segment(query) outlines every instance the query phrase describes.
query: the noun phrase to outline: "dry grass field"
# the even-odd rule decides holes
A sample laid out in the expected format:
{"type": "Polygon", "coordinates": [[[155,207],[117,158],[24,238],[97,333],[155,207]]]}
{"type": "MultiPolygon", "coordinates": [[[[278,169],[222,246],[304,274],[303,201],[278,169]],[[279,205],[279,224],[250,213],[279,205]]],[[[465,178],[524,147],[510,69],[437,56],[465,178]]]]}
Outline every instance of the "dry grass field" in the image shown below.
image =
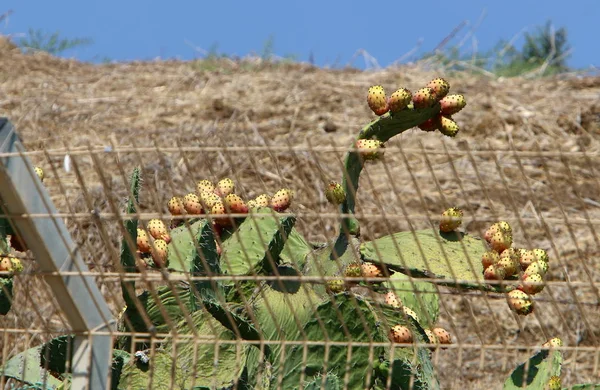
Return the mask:
{"type": "MultiPolygon", "coordinates": [[[[292,211],[298,215],[297,227],[312,241],[332,240],[337,232],[336,209],[327,203],[323,193],[324,182],[341,179],[343,153],[362,126],[374,118],[365,101],[368,86],[380,83],[390,92],[401,86],[416,90],[438,75],[449,79],[454,93],[464,93],[469,104],[455,118],[462,129],[455,139],[413,128],[388,142],[384,163],[369,165],[362,179],[357,203],[365,241],[396,231],[429,228],[443,210],[454,205],[465,210],[464,230],[478,235],[499,218],[512,223],[517,246],[546,249],[552,260],[548,287],[537,296],[538,307],[530,317],[516,317],[503,299],[475,293],[464,295],[449,289],[442,290],[440,324],[450,330],[458,347],[435,352],[434,361],[443,389],[497,389],[514,367],[551,336],[560,336],[568,347],[563,368],[563,385],[600,381],[600,291],[600,78],[567,76],[544,79],[499,79],[411,66],[368,72],[353,70],[325,70],[301,64],[234,63],[223,60],[217,67],[198,62],[163,61],[94,65],[39,54],[25,55],[0,37],[0,116],[8,117],[16,127],[34,163],[45,168],[47,179],[45,183],[59,211],[70,215],[65,220],[88,265],[100,273],[114,270],[120,243],[120,222],[112,212],[114,205],[122,209],[128,194],[125,183],[132,168],[140,164],[144,180],[140,210],[148,217],[167,215],[167,199],[193,191],[196,180],[233,177],[243,196],[251,197],[264,192],[272,193],[284,186],[297,191],[292,211]],[[72,169],[66,173],[63,167],[66,153],[70,156],[72,169]],[[90,210],[99,211],[100,220],[93,218],[90,210]]],[[[10,314],[0,319],[0,361],[69,329],[47,287],[36,277],[22,275],[15,284],[15,303],[10,314]]],[[[116,316],[122,307],[118,278],[97,278],[116,316]]],[[[24,259],[27,271],[36,268],[30,259],[24,259]]]]}

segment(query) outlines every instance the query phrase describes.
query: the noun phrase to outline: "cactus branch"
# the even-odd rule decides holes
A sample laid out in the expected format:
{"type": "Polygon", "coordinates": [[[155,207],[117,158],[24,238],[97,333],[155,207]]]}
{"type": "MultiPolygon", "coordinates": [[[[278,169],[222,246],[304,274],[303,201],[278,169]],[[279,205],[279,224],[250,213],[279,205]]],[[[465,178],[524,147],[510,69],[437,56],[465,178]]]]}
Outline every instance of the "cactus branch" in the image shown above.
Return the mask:
{"type": "MultiPolygon", "coordinates": [[[[357,235],[359,225],[357,220],[354,217],[346,215],[355,213],[356,194],[359,186],[359,178],[363,168],[363,164],[357,152],[351,149],[347,154],[344,161],[344,175],[342,185],[346,194],[346,200],[340,206],[340,211],[344,216],[340,223],[340,232],[335,244],[331,258],[333,259],[342,255],[347,248],[349,240],[347,235],[357,235]]],[[[437,103],[431,107],[423,109],[415,110],[410,106],[406,109],[393,114],[388,113],[371,122],[362,129],[359,133],[357,139],[375,139],[384,142],[399,134],[424,122],[440,112],[440,105],[437,103]]]]}

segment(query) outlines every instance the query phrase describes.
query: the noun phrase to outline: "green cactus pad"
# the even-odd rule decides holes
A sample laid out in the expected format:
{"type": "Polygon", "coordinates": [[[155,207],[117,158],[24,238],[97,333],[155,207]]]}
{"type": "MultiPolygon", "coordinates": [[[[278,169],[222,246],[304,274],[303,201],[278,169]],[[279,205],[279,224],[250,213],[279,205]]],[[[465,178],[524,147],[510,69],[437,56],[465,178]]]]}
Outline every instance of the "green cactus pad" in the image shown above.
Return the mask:
{"type": "Polygon", "coordinates": [[[246,218],[228,240],[223,243],[221,259],[221,267],[223,274],[238,275],[262,274],[265,270],[269,271],[279,263],[279,257],[295,223],[295,216],[279,217],[277,214],[268,209],[261,212],[254,213],[251,218],[246,218]]]}
{"type": "Polygon", "coordinates": [[[41,346],[36,346],[16,355],[7,361],[0,368],[0,377],[12,378],[28,385],[33,385],[45,383],[47,389],[56,389],[60,386],[62,382],[40,366],[40,360],[41,346]]]}
{"type": "Polygon", "coordinates": [[[0,277],[0,315],[6,315],[10,311],[12,302],[13,281],[13,277],[0,277]]]}
{"type": "Polygon", "coordinates": [[[421,280],[415,279],[401,273],[394,273],[385,284],[390,290],[395,292],[396,296],[400,299],[403,305],[411,309],[416,313],[420,320],[420,324],[425,328],[430,328],[436,323],[439,315],[439,295],[436,286],[431,283],[421,280]]]}
{"type": "Polygon", "coordinates": [[[517,367],[506,381],[503,388],[505,390],[530,389],[544,389],[546,385],[552,376],[560,376],[561,371],[562,355],[559,351],[554,351],[544,350],[535,354],[527,361],[517,367]]]}
{"type": "MultiPolygon", "coordinates": [[[[194,248],[190,274],[194,276],[205,275],[220,275],[219,254],[218,256],[212,225],[207,220],[201,221],[196,237],[196,242],[198,246],[198,250],[194,248]]],[[[191,295],[191,306],[195,312],[198,308],[196,292],[201,298],[209,298],[224,301],[224,292],[219,282],[207,280],[194,280],[195,293],[191,295]]]]}
{"type": "MultiPolygon", "coordinates": [[[[142,388],[163,389],[180,388],[185,389],[198,388],[221,389],[230,388],[233,383],[239,383],[246,369],[245,365],[248,348],[254,348],[249,346],[221,343],[215,349],[215,344],[210,340],[236,340],[234,334],[205,312],[197,311],[192,316],[195,338],[206,342],[196,343],[187,339],[171,339],[155,352],[147,367],[137,363],[133,357],[128,365],[124,366],[119,388],[128,388],[137,389],[142,388]]],[[[191,335],[192,330],[186,320],[178,325],[178,334],[191,335]]]]}
{"type": "Polygon", "coordinates": [[[39,364],[46,369],[54,372],[63,373],[66,371],[67,361],[71,360],[74,346],[75,337],[71,335],[65,335],[54,338],[46,343],[42,344],[39,364]]]}
{"type": "MultiPolygon", "coordinates": [[[[200,248],[203,252],[207,251],[212,253],[210,243],[197,247],[197,243],[202,242],[203,238],[208,238],[206,230],[211,227],[210,222],[205,219],[195,221],[187,226],[182,225],[170,231],[171,241],[169,245],[168,256],[169,272],[182,272],[186,273],[195,270],[194,262],[199,256],[197,248],[200,248]]],[[[206,259],[209,265],[212,258],[209,253],[206,259]]],[[[195,272],[201,273],[203,268],[195,272]]],[[[216,245],[212,241],[212,246],[216,245]]]]}
{"type": "Polygon", "coordinates": [[[305,385],[304,390],[318,390],[322,389],[331,390],[340,390],[343,388],[343,384],[338,377],[334,374],[327,374],[327,375],[315,377],[312,381],[305,385]]]}
{"type": "Polygon", "coordinates": [[[283,249],[280,254],[281,262],[285,264],[290,264],[298,269],[302,269],[306,262],[307,256],[311,253],[312,249],[311,245],[306,240],[294,227],[288,237],[283,249]]]}
{"type": "Polygon", "coordinates": [[[443,283],[451,286],[495,291],[496,288],[485,283],[483,276],[483,267],[480,260],[483,253],[487,251],[486,247],[481,239],[470,235],[456,232],[444,233],[428,229],[414,232],[402,232],[382,237],[373,241],[361,245],[360,250],[364,260],[384,264],[390,269],[416,277],[442,279],[447,279],[448,283],[443,283]]]}

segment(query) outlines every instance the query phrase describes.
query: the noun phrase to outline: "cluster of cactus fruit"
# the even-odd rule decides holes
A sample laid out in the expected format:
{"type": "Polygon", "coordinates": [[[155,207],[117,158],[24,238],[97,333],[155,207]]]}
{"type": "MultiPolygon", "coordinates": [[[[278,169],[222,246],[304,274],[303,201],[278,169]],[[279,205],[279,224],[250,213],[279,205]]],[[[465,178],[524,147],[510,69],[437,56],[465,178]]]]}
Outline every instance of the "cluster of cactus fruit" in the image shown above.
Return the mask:
{"type": "MultiPolygon", "coordinates": [[[[463,95],[451,94],[448,81],[438,77],[414,93],[402,87],[387,98],[382,85],[368,88],[367,104],[378,117],[359,132],[344,160],[345,174],[342,182],[330,181],[323,190],[326,199],[341,210],[339,237],[332,243],[310,244],[294,226],[296,217],[288,211],[295,192],[284,188],[269,196],[265,193],[247,201],[236,193],[233,180],[226,178],[215,183],[200,179],[195,192],[170,198],[167,205],[172,220],[153,219],[141,224],[136,218],[141,182],[139,168],[134,169],[127,211],[131,219],[126,220],[120,261],[125,271],[140,272],[151,267],[198,276],[221,276],[217,281],[199,279],[135,295],[136,281],[121,284],[125,306],[120,317],[120,335],[113,355],[112,388],[147,388],[152,383],[175,383],[182,388],[231,388],[317,388],[340,389],[342,380],[348,388],[410,388],[440,388],[432,366],[431,350],[446,349],[453,341],[450,332],[438,325],[439,299],[437,287],[426,279],[449,280],[457,277],[466,284],[446,283],[447,287],[489,290],[484,280],[519,280],[518,287],[507,292],[509,304],[517,313],[527,314],[533,310],[530,295],[542,290],[536,283],[548,270],[546,253],[538,249],[530,251],[512,249],[512,230],[506,222],[495,223],[485,234],[485,246],[480,238],[459,232],[464,212],[456,207],[447,209],[440,217],[439,228],[396,233],[367,242],[361,240],[358,220],[353,217],[360,175],[366,161],[377,161],[383,154],[386,140],[414,127],[455,137],[460,129],[452,117],[467,105],[463,95]],[[148,345],[129,334],[152,332],[190,333],[205,338],[244,338],[248,343],[241,347],[231,344],[199,346],[188,342],[183,346],[168,338],[152,345],[155,355],[147,354],[148,345]],[[329,340],[380,344],[369,348],[316,345],[285,347],[277,343],[261,345],[262,340],[325,340],[325,331],[329,340]],[[328,278],[322,283],[311,283],[256,281],[227,281],[223,276],[287,275],[328,278]],[[466,266],[471,258],[481,258],[481,272],[466,266]]],[[[66,335],[38,347],[37,354],[52,373],[66,378],[66,335]],[[48,358],[46,350],[64,352],[48,358]]],[[[531,374],[535,381],[556,387],[560,385],[559,364],[561,341],[553,338],[542,346],[559,355],[548,355],[535,369],[547,376],[531,374]]],[[[13,258],[0,260],[0,267],[16,267],[13,258]]],[[[43,171],[35,169],[43,181],[43,171]]]]}

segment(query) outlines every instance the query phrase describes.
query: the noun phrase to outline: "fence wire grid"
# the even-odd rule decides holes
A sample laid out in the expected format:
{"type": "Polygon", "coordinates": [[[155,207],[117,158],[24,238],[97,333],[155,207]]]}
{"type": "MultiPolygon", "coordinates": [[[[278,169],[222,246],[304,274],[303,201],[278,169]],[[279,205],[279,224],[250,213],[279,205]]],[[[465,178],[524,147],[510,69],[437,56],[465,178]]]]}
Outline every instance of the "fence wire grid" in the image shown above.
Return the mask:
{"type": "MultiPolygon", "coordinates": [[[[165,147],[106,145],[43,150],[22,153],[45,171],[43,186],[58,209],[57,215],[3,215],[9,220],[19,218],[57,218],[65,221],[89,270],[84,273],[94,277],[119,326],[109,333],[114,342],[111,376],[112,388],[349,388],[501,388],[514,369],[542,349],[542,343],[557,336],[563,340],[562,384],[598,381],[599,274],[598,263],[600,208],[597,153],[475,148],[465,144],[460,148],[432,148],[420,141],[408,147],[391,140],[381,161],[365,164],[356,195],[358,234],[350,235],[346,252],[337,256],[332,245],[340,236],[340,220],[349,216],[326,200],[325,190],[331,180],[342,181],[347,146],[231,145],[220,135],[222,144],[178,143],[165,147]],[[519,285],[519,276],[498,280],[484,279],[480,256],[489,249],[482,236],[497,221],[507,221],[513,229],[513,247],[546,250],[550,258],[542,292],[533,295],[534,311],[525,317],[510,310],[503,287],[519,285]],[[214,228],[215,213],[170,215],[168,200],[196,192],[199,180],[216,182],[231,177],[237,194],[246,201],[287,188],[294,192],[290,208],[277,213],[252,211],[232,221],[234,226],[214,228]],[[123,265],[122,254],[127,220],[138,220],[138,227],[149,234],[148,221],[161,219],[169,229],[168,265],[162,265],[153,254],[135,253],[136,268],[123,265]],[[454,233],[439,232],[441,213],[451,206],[463,210],[463,223],[454,233]],[[140,185],[134,213],[127,213],[127,202],[132,199],[132,169],[139,167],[140,185]],[[401,324],[412,334],[406,343],[395,342],[391,329],[401,324]],[[446,343],[424,331],[443,327],[452,339],[446,343]],[[363,265],[358,275],[347,271],[356,264],[363,265]],[[390,291],[394,292],[400,305],[389,302],[390,291]],[[377,265],[378,271],[372,274],[366,263],[377,265]]],[[[25,268],[14,277],[10,312],[0,317],[3,334],[0,344],[2,363],[44,344],[46,375],[40,388],[57,388],[69,382],[71,328],[63,310],[44,281],[50,277],[85,274],[81,271],[41,273],[30,251],[12,252],[25,268]]],[[[30,383],[17,381],[13,369],[1,378],[2,389],[30,383]]],[[[39,358],[27,362],[42,372],[39,358]]]]}

